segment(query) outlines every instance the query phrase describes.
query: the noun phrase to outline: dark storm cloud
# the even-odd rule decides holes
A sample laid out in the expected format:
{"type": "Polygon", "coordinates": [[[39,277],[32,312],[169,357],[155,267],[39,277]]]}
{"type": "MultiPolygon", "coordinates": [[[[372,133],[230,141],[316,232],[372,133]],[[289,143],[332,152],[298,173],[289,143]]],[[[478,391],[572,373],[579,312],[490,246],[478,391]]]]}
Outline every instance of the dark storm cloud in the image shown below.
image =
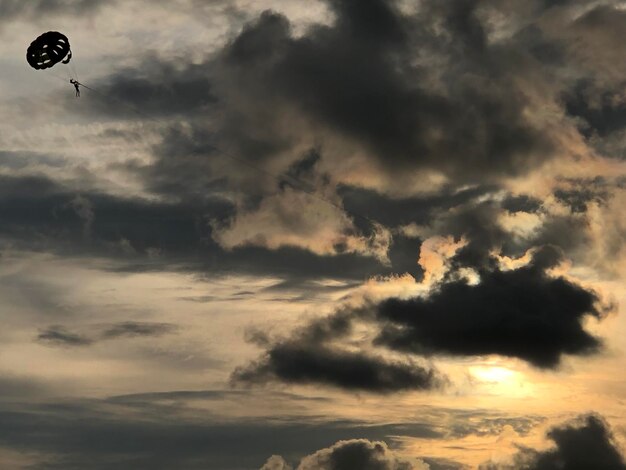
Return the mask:
{"type": "MultiPolygon", "coordinates": [[[[247,25],[223,49],[192,64],[181,58],[146,56],[139,67],[125,68],[96,84],[110,100],[98,101],[86,112],[135,114],[136,119],[157,120],[162,126],[187,115],[194,119],[161,129],[162,141],[153,148],[156,159],[150,166],[129,162],[123,169],[141,178],[147,189],[174,201],[201,200],[211,193],[234,191],[244,197],[246,207],[258,207],[268,188],[261,190],[267,159],[297,149],[274,190],[279,191],[297,179],[306,191],[333,182],[333,174],[310,176],[325,156],[323,135],[341,135],[372,151],[381,167],[392,169],[435,167],[462,180],[479,177],[486,183],[499,174],[517,174],[549,157],[553,144],[546,126],[537,127],[528,121],[529,96],[555,83],[552,73],[542,74],[547,66],[534,56],[540,41],[543,48],[568,46],[567,37],[546,30],[540,21],[502,41],[490,42],[485,12],[497,14],[499,6],[479,1],[424,1],[416,13],[402,13],[391,0],[333,0],[328,3],[335,17],[329,25],[313,25],[300,36],[294,36],[289,19],[269,11],[247,25]],[[236,162],[225,153],[246,159],[257,169],[236,162]],[[314,150],[302,158],[302,143],[314,150]]],[[[484,186],[457,192],[451,187],[435,198],[388,199],[367,190],[340,186],[339,192],[347,212],[365,235],[371,230],[359,213],[385,224],[427,223],[436,205],[439,212],[489,188],[484,186]]],[[[479,245],[502,246],[506,254],[517,254],[530,246],[515,246],[503,231],[485,229],[494,222],[485,217],[472,230],[481,232],[464,251],[467,257],[486,252],[479,245]]],[[[419,241],[394,233],[389,255],[393,272],[408,272],[419,278],[421,271],[415,262],[419,241]]],[[[537,243],[557,243],[559,236],[566,238],[563,248],[580,244],[583,222],[560,220],[551,225],[575,228],[562,234],[548,228],[537,237],[537,243]]],[[[567,25],[588,36],[598,34],[589,13],[567,25]]],[[[265,257],[265,250],[238,249],[235,263],[244,263],[243,255],[265,257]]],[[[570,50],[555,67],[576,67],[577,55],[570,50]]],[[[531,23],[553,4],[536,3],[531,23]]],[[[569,96],[565,80],[554,99],[569,96]]],[[[461,224],[474,222],[457,218],[457,233],[465,231],[461,224]]],[[[550,13],[564,19],[568,15],[566,3],[562,11],[550,13]]],[[[327,257],[320,264],[334,262],[327,257]]]]}
{"type": "Polygon", "coordinates": [[[427,298],[415,298],[407,300],[390,299],[377,306],[377,315],[384,326],[376,341],[392,349],[423,355],[447,355],[474,356],[494,354],[522,359],[538,367],[553,368],[558,365],[563,354],[585,355],[598,352],[602,342],[583,328],[583,321],[587,315],[601,320],[606,314],[598,304],[599,300],[595,293],[560,277],[550,278],[544,271],[557,263],[559,257],[551,248],[544,248],[535,254],[531,263],[524,267],[508,271],[479,269],[480,282],[474,286],[460,280],[444,283],[436,288],[427,298]]]}
{"type": "MultiPolygon", "coordinates": [[[[353,140],[376,155],[378,163],[387,169],[435,167],[462,180],[479,176],[485,182],[500,174],[517,174],[549,157],[553,142],[545,126],[538,128],[527,119],[528,95],[538,90],[519,88],[534,83],[543,90],[542,78],[554,84],[551,74],[541,75],[544,65],[533,55],[540,40],[553,47],[567,45],[566,38],[543,31],[539,23],[504,41],[489,42],[484,13],[491,10],[482,1],[424,2],[417,13],[403,13],[389,0],[336,0],[328,3],[335,17],[331,25],[313,25],[300,36],[294,36],[289,19],[268,11],[249,24],[221,50],[191,64],[180,58],[145,57],[140,67],[122,69],[96,86],[113,100],[103,100],[86,111],[114,115],[135,114],[135,118],[169,123],[166,119],[188,115],[194,119],[162,129],[162,141],[153,148],[156,159],[152,165],[126,164],[124,169],[141,178],[147,189],[177,202],[202,200],[208,193],[233,191],[244,196],[246,206],[257,207],[268,189],[259,190],[268,159],[299,147],[274,190],[278,191],[296,181],[308,192],[333,180],[333,174],[311,176],[325,154],[323,145],[318,147],[319,137],[329,132],[353,140]],[[225,153],[246,159],[257,169],[236,162],[225,153]],[[301,156],[303,143],[316,150],[301,156]],[[300,118],[283,122],[294,113],[300,118]]],[[[457,192],[452,187],[433,198],[388,199],[365,189],[338,187],[346,211],[365,235],[372,230],[361,214],[387,225],[428,222],[434,210],[441,211],[490,189],[487,185],[457,192]]],[[[483,245],[502,246],[506,254],[518,254],[530,246],[515,246],[502,230],[486,228],[494,221],[484,217],[471,229],[481,232],[464,251],[467,257],[484,257],[483,245]]],[[[393,272],[421,275],[416,256],[420,241],[394,232],[389,256],[393,272]]],[[[565,220],[554,224],[576,228],[561,234],[548,228],[537,237],[537,243],[558,243],[558,236],[566,237],[563,248],[581,244],[582,223],[565,220]]],[[[266,251],[251,247],[234,250],[233,263],[245,263],[242,255],[265,258],[266,251]]],[[[299,261],[329,265],[340,257],[303,259],[309,255],[296,251],[299,261]]],[[[353,268],[383,274],[375,261],[358,261],[353,268]]],[[[573,26],[588,34],[596,34],[587,23],[579,21],[573,26]]],[[[459,234],[472,221],[455,218],[459,234]]],[[[536,17],[553,4],[536,4],[536,17]]],[[[563,60],[575,61],[575,55],[563,53],[563,60]]],[[[570,67],[570,62],[554,66],[570,67]]]]}
{"type": "Polygon", "coordinates": [[[417,13],[402,13],[392,0],[335,0],[327,2],[335,17],[331,25],[313,25],[300,36],[294,35],[288,18],[268,11],[247,25],[223,49],[190,64],[181,58],[146,57],[139,66],[122,70],[96,84],[102,95],[93,96],[94,104],[85,111],[148,120],[193,116],[189,135],[167,135],[162,144],[164,153],[152,170],[151,178],[179,181],[174,188],[184,191],[183,180],[199,180],[195,172],[206,170],[206,161],[215,159],[216,147],[258,163],[303,144],[314,147],[329,134],[343,137],[370,152],[379,166],[390,171],[432,167],[462,181],[469,179],[491,180],[502,174],[519,174],[551,157],[556,145],[548,127],[535,124],[528,119],[529,95],[545,93],[544,89],[554,85],[553,75],[543,71],[550,67],[533,56],[539,38],[552,47],[562,46],[563,38],[546,35],[537,24],[508,40],[490,44],[484,11],[499,15],[498,6],[479,1],[423,1],[417,13]],[[187,150],[195,154],[193,159],[170,158],[187,150]]]}
{"type": "Polygon", "coordinates": [[[72,347],[77,346],[87,346],[103,340],[116,339],[126,337],[159,337],[166,334],[174,333],[177,329],[176,325],[165,323],[137,322],[132,322],[128,321],[94,328],[89,333],[81,334],[72,332],[62,326],[51,326],[40,332],[36,339],[40,342],[47,343],[51,345],[72,347]]]}
{"type": "MultiPolygon", "coordinates": [[[[289,19],[269,11],[250,23],[221,50],[190,63],[181,57],[146,56],[138,66],[122,69],[97,83],[92,105],[85,112],[169,123],[168,118],[189,116],[189,132],[165,131],[156,163],[140,171],[152,191],[174,195],[200,194],[226,182],[210,177],[209,162],[219,158],[220,149],[261,164],[269,157],[294,149],[297,143],[316,146],[326,133],[343,136],[370,150],[381,167],[388,169],[433,167],[461,180],[476,179],[488,180],[503,174],[519,174],[551,157],[555,139],[546,128],[528,121],[529,96],[555,85],[553,68],[568,71],[573,67],[584,80],[574,42],[575,33],[591,39],[599,34],[596,16],[608,17],[614,26],[624,14],[607,4],[574,21],[567,19],[569,37],[543,30],[538,18],[553,2],[536,2],[531,25],[504,41],[489,42],[489,14],[500,14],[502,5],[479,1],[423,1],[417,13],[402,13],[392,0],[334,0],[327,2],[335,17],[331,25],[313,25],[301,36],[294,36],[289,19]],[[544,49],[571,48],[558,64],[544,63],[535,57],[539,41],[544,49]],[[294,112],[300,119],[283,121],[294,112]]],[[[566,79],[559,90],[545,99],[561,100],[566,111],[572,91],[566,79]]],[[[571,110],[588,108],[594,104],[583,95],[571,110]]],[[[569,19],[566,2],[561,2],[562,12],[550,14],[569,19]]],[[[615,97],[619,90],[604,90],[615,97]]],[[[611,116],[604,121],[618,122],[611,116]]]]}
{"type": "Polygon", "coordinates": [[[504,61],[499,64],[496,56],[473,67],[461,59],[467,51],[487,54],[482,27],[474,14],[478,2],[446,2],[442,5],[427,2],[422,9],[423,17],[402,15],[392,1],[374,0],[363,2],[345,0],[329,2],[336,16],[334,25],[313,27],[301,38],[293,38],[288,20],[278,14],[264,13],[258,21],[247,26],[224,52],[226,73],[237,73],[244,90],[263,91],[272,97],[278,96],[332,130],[352,139],[369,148],[384,167],[431,166],[460,176],[461,164],[464,172],[517,173],[535,160],[545,159],[552,145],[549,137],[526,121],[523,115],[525,105],[520,91],[513,86],[504,61]],[[450,35],[444,55],[457,61],[445,72],[454,73],[457,79],[441,85],[448,87],[444,94],[427,85],[429,75],[410,65],[421,47],[426,49],[440,41],[429,27],[436,18],[450,35]],[[462,71],[472,78],[464,81],[462,71]]]}
{"type": "Polygon", "coordinates": [[[560,427],[555,427],[548,432],[547,436],[556,446],[545,451],[539,451],[523,447],[515,457],[513,463],[502,465],[487,463],[480,466],[480,470],[501,470],[508,469],[543,470],[562,469],[581,470],[594,468],[612,470],[621,470],[626,469],[626,461],[614,439],[607,423],[601,416],[594,414],[580,417],[571,423],[560,427]]]}
{"type": "Polygon", "coordinates": [[[345,351],[332,344],[331,340],[345,337],[353,329],[350,316],[354,313],[347,309],[333,316],[313,321],[293,334],[290,338],[274,341],[261,331],[247,331],[247,340],[267,349],[266,353],[258,360],[246,366],[235,369],[231,377],[233,384],[255,385],[276,382],[283,382],[297,384],[322,384],[350,390],[377,393],[387,393],[410,390],[429,390],[443,387],[446,383],[446,378],[433,368],[418,363],[412,360],[401,361],[391,361],[370,353],[345,351]]]}
{"type": "Polygon", "coordinates": [[[345,352],[318,345],[302,345],[292,342],[273,345],[264,358],[247,366],[235,370],[232,377],[235,384],[260,384],[276,381],[298,384],[323,384],[350,390],[378,393],[387,393],[408,390],[429,390],[441,387],[445,381],[434,369],[427,368],[413,361],[397,362],[388,361],[379,357],[358,353],[345,352]]]}
{"type": "Polygon", "coordinates": [[[413,362],[415,356],[480,356],[493,354],[521,359],[539,368],[557,368],[563,355],[589,355],[602,350],[602,341],[583,328],[584,320],[589,317],[602,320],[612,306],[602,306],[596,293],[561,277],[552,277],[545,272],[560,262],[562,253],[554,247],[547,246],[537,250],[528,265],[512,270],[501,270],[495,260],[485,256],[477,260],[461,251],[454,260],[454,269],[472,267],[480,277],[478,284],[471,284],[463,277],[451,275],[433,287],[428,296],[406,299],[390,298],[377,304],[354,309],[343,307],[332,315],[315,320],[295,331],[286,339],[273,339],[259,332],[248,338],[266,350],[260,359],[234,371],[233,378],[236,382],[255,384],[277,381],[288,383],[314,383],[386,393],[410,389],[429,389],[443,386],[447,381],[435,370],[413,362]],[[373,341],[374,345],[406,354],[405,362],[392,363],[373,357],[360,346],[358,352],[347,352],[338,348],[337,340],[348,340],[357,321],[375,325],[378,332],[373,341]]]}

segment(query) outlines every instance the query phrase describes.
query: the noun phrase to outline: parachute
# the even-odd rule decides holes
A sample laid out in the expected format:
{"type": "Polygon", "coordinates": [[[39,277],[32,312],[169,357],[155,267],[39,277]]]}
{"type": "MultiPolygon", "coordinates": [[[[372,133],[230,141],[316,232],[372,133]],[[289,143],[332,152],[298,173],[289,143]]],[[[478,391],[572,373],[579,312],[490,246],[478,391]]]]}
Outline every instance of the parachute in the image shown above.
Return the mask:
{"type": "Polygon", "coordinates": [[[54,31],[50,31],[41,35],[32,42],[27,50],[26,58],[30,66],[38,70],[46,69],[52,67],[58,63],[68,64],[71,59],[72,55],[68,38],[60,32],[54,31]]]}

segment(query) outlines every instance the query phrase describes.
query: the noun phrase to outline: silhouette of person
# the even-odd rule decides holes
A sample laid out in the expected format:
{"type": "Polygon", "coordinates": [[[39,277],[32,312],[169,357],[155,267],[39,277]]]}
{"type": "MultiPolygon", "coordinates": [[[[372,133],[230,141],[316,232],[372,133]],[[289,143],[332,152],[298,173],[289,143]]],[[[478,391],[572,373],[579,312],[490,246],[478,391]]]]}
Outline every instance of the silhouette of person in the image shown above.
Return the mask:
{"type": "Polygon", "coordinates": [[[78,81],[71,79],[70,78],[70,83],[74,85],[76,92],[76,97],[80,97],[80,87],[79,89],[80,84],[78,81]]]}

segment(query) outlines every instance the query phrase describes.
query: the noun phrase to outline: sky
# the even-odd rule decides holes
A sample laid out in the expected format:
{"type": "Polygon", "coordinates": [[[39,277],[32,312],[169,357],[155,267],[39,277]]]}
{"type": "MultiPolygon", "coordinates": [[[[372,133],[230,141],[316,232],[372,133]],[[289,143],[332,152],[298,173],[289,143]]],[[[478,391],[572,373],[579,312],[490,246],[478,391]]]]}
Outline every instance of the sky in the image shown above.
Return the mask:
{"type": "Polygon", "coordinates": [[[626,3],[607,0],[0,0],[0,466],[4,469],[38,469],[409,470],[626,469],[626,284],[626,44],[626,3]],[[25,59],[27,46],[45,31],[60,31],[70,39],[72,61],[42,71],[31,68],[25,59]],[[76,99],[70,77],[85,85],[76,99]]]}

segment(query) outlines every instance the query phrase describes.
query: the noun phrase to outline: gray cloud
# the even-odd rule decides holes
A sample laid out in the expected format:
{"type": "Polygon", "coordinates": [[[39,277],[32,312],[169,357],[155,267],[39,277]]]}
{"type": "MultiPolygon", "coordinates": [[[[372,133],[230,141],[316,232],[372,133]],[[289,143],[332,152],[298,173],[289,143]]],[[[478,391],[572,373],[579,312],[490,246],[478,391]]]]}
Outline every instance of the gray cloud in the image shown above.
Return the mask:
{"type": "Polygon", "coordinates": [[[618,470],[626,469],[626,461],[614,439],[608,424],[601,416],[594,414],[581,416],[575,420],[562,426],[554,427],[547,433],[547,437],[554,443],[554,447],[542,452],[528,448],[521,448],[520,452],[515,456],[512,464],[501,464],[486,463],[480,466],[480,470],[515,470],[519,469],[536,470],[546,470],[559,468],[566,469],[585,469],[592,468],[618,470]]]}
{"type": "MultiPolygon", "coordinates": [[[[33,456],[32,469],[65,469],[127,467],[142,469],[176,466],[191,469],[217,468],[226,470],[259,469],[271,454],[281,455],[290,462],[302,461],[306,455],[327,459],[351,458],[352,452],[347,448],[340,451],[338,441],[371,441],[352,450],[369,462],[401,460],[388,448],[381,453],[374,448],[374,441],[390,441],[401,436],[430,440],[462,437],[488,431],[490,436],[497,436],[505,423],[525,428],[540,421],[537,417],[509,416],[486,410],[463,410],[432,407],[421,408],[414,419],[401,422],[376,423],[316,416],[309,418],[274,415],[273,419],[259,418],[228,418],[215,411],[223,408],[223,403],[243,405],[260,396],[248,391],[202,390],[147,393],[110,397],[102,400],[86,399],[70,399],[62,401],[22,401],[14,399],[0,404],[0,445],[33,456]],[[328,454],[338,450],[334,458],[328,454]]],[[[320,399],[275,392],[263,394],[268,403],[315,400],[320,399]]],[[[440,461],[434,468],[452,468],[440,461]]]]}
{"type": "Polygon", "coordinates": [[[453,281],[442,284],[426,298],[416,298],[407,300],[391,299],[383,302],[376,309],[383,329],[375,341],[390,348],[425,355],[437,354],[466,356],[496,354],[523,359],[538,367],[551,368],[558,366],[562,354],[584,355],[598,352],[602,342],[583,328],[583,319],[588,316],[601,319],[608,313],[598,306],[599,300],[595,293],[562,278],[551,278],[544,271],[558,263],[559,255],[549,247],[537,252],[528,266],[508,271],[478,269],[480,280],[476,286],[469,285],[464,281],[453,281]]]}
{"type": "Polygon", "coordinates": [[[113,466],[130,467],[139,469],[177,466],[192,469],[218,468],[226,470],[259,468],[273,451],[288,456],[304,456],[335,441],[349,439],[356,434],[374,440],[401,433],[416,437],[434,438],[442,436],[435,427],[428,425],[373,425],[366,423],[343,421],[316,423],[286,418],[272,422],[265,419],[239,419],[227,420],[199,410],[191,419],[183,408],[139,399],[122,403],[81,400],[73,402],[55,402],[35,405],[31,403],[0,406],[0,444],[24,452],[36,452],[39,457],[33,468],[55,468],[74,469],[85,468],[104,469],[113,466]],[[245,452],[241,451],[245,442],[245,452]]]}
{"type": "Polygon", "coordinates": [[[33,397],[39,397],[44,396],[49,392],[49,388],[43,383],[31,378],[11,375],[6,375],[0,379],[0,395],[5,399],[10,399],[15,398],[22,399],[33,397]]]}
{"type": "Polygon", "coordinates": [[[138,322],[132,322],[128,321],[114,324],[104,330],[101,335],[103,339],[111,339],[123,337],[158,336],[174,332],[177,328],[176,326],[168,323],[138,322]]]}
{"type": "Polygon", "coordinates": [[[260,470],[294,470],[286,461],[282,456],[272,455],[265,463],[260,470]]]}
{"type": "Polygon", "coordinates": [[[540,200],[524,194],[517,196],[508,196],[502,203],[502,208],[512,213],[522,212],[531,213],[537,213],[541,207],[542,204],[540,200]]]}
{"type": "Polygon", "coordinates": [[[62,326],[51,326],[39,333],[37,340],[51,345],[72,347],[79,346],[87,346],[103,340],[107,340],[128,337],[158,337],[167,334],[171,334],[177,330],[177,326],[169,323],[137,322],[127,321],[100,327],[94,328],[88,333],[82,334],[71,332],[62,326]]]}
{"type": "MultiPolygon", "coordinates": [[[[387,170],[436,168],[461,181],[479,176],[483,186],[458,192],[453,185],[431,198],[391,199],[366,189],[339,185],[338,192],[347,213],[365,237],[373,229],[360,218],[361,213],[388,226],[432,220],[433,214],[495,188],[498,174],[519,174],[550,157],[553,144],[550,126],[539,126],[528,120],[529,95],[538,94],[568,109],[563,97],[576,83],[564,79],[560,90],[553,90],[552,69],[537,56],[541,45],[564,49],[554,67],[583,72],[575,49],[568,49],[570,36],[546,29],[550,23],[541,19],[547,9],[570,29],[586,34],[600,34],[587,19],[600,14],[598,8],[571,23],[568,3],[534,2],[530,25],[499,41],[489,41],[488,17],[499,12],[500,4],[488,5],[483,2],[425,2],[416,13],[404,13],[391,1],[378,0],[365,3],[345,0],[328,2],[335,19],[328,25],[313,25],[300,36],[294,35],[289,19],[269,11],[247,25],[220,51],[190,63],[183,58],[144,57],[141,67],[121,69],[95,85],[103,92],[85,112],[123,117],[134,108],[146,113],[133,116],[141,120],[154,115],[163,128],[161,142],[153,148],[157,160],[148,166],[130,162],[119,167],[141,178],[148,189],[181,204],[211,204],[217,195],[233,191],[245,202],[220,213],[218,220],[231,220],[239,211],[258,208],[264,197],[279,192],[293,175],[313,188],[333,188],[335,175],[319,174],[319,180],[309,178],[312,169],[333,152],[327,134],[338,135],[370,150],[376,164],[387,170]],[[270,184],[256,172],[224,156],[223,150],[262,168],[287,152],[293,154],[278,185],[270,184]],[[315,160],[302,173],[297,167],[315,153],[302,154],[303,148],[320,148],[315,160]],[[527,81],[512,79],[529,73],[527,81]],[[294,117],[285,127],[284,116],[294,117]]],[[[351,263],[350,269],[379,274],[390,272],[371,262],[349,256],[314,258],[287,248],[278,257],[249,246],[231,253],[230,259],[239,266],[265,263],[267,258],[282,259],[294,254],[300,262],[282,266],[287,271],[296,265],[338,273],[329,265],[351,263]]],[[[585,243],[582,220],[566,219],[548,222],[536,244],[550,243],[574,248],[585,243]]],[[[391,272],[409,272],[419,278],[421,271],[414,261],[420,242],[395,233],[390,248],[391,272]]],[[[503,234],[483,229],[483,233],[500,239],[507,249],[513,243],[503,234]]],[[[133,251],[145,251],[145,242],[124,237],[133,251]]],[[[580,208],[573,195],[562,191],[556,195],[580,208]]],[[[468,231],[461,225],[472,221],[456,218],[457,232],[468,231]]],[[[212,220],[213,214],[208,210],[195,221],[212,220]]],[[[604,6],[602,16],[613,10],[611,5],[604,6]]],[[[211,233],[196,234],[210,240],[211,233]]],[[[494,226],[486,217],[479,222],[494,226]]],[[[512,12],[523,16],[525,9],[512,12]]]]}
{"type": "MultiPolygon", "coordinates": [[[[559,144],[554,125],[546,126],[529,119],[529,112],[550,102],[573,116],[576,112],[563,97],[577,88],[576,80],[553,81],[553,75],[588,76],[596,71],[584,71],[568,36],[547,29],[551,23],[541,17],[551,5],[534,2],[536,13],[530,24],[508,38],[490,42],[488,17],[504,13],[499,8],[511,8],[510,2],[491,4],[479,1],[447,2],[423,2],[416,14],[402,13],[391,0],[360,2],[346,0],[328,2],[335,19],[330,25],[313,25],[301,36],[295,36],[288,18],[269,11],[247,25],[224,49],[191,64],[183,58],[145,57],[141,67],[122,69],[96,85],[109,100],[97,95],[87,112],[127,117],[142,109],[133,118],[143,120],[152,115],[167,125],[169,118],[185,116],[186,132],[175,126],[164,134],[163,142],[155,149],[160,158],[141,172],[153,190],[172,194],[203,193],[219,182],[219,176],[212,173],[212,164],[223,150],[261,165],[285,152],[299,153],[303,147],[315,147],[321,142],[331,149],[334,135],[367,150],[376,165],[388,171],[434,168],[457,180],[497,181],[500,175],[521,174],[552,157],[559,144]],[[561,61],[541,61],[538,50],[561,49],[561,61]]],[[[580,17],[574,24],[566,5],[550,14],[574,29],[585,23],[580,17]]],[[[245,178],[249,191],[259,184],[252,178],[245,178]]],[[[587,28],[578,34],[599,34],[598,30],[587,28]]],[[[617,9],[605,5],[606,15],[617,9]]],[[[589,105],[585,100],[575,109],[589,105]]],[[[236,168],[243,174],[250,169],[236,168]]]]}
{"type": "Polygon", "coordinates": [[[440,458],[425,457],[421,457],[421,461],[422,460],[429,465],[429,470],[466,470],[471,467],[467,465],[450,459],[440,458]]]}
{"type": "Polygon", "coordinates": [[[445,379],[435,370],[412,361],[398,362],[391,362],[378,357],[360,353],[353,353],[334,350],[316,344],[302,345],[295,342],[274,344],[263,358],[246,367],[238,368],[232,374],[233,383],[256,384],[278,381],[289,383],[312,384],[325,384],[345,389],[376,393],[387,393],[408,390],[432,390],[443,386],[445,379]]]}
{"type": "Polygon", "coordinates": [[[406,198],[393,198],[379,193],[374,190],[345,185],[341,185],[338,189],[338,193],[341,197],[346,211],[355,216],[357,223],[362,222],[356,214],[362,214],[387,226],[391,227],[413,223],[420,224],[427,223],[432,220],[434,214],[475,201],[499,189],[495,186],[481,186],[461,189],[457,191],[454,187],[444,188],[439,192],[431,195],[417,196],[406,198]]]}
{"type": "Polygon", "coordinates": [[[63,326],[51,326],[39,333],[37,340],[41,342],[48,343],[52,345],[65,346],[86,346],[92,344],[93,340],[85,336],[67,331],[63,326]]]}
{"type": "Polygon", "coordinates": [[[211,76],[212,63],[190,64],[184,58],[164,59],[154,55],[144,57],[142,63],[136,66],[123,69],[106,78],[106,82],[97,85],[98,93],[92,97],[90,108],[81,112],[109,115],[123,119],[150,120],[157,123],[167,123],[160,118],[184,115],[186,120],[195,115],[207,121],[214,113],[218,100],[213,91],[211,76]]]}
{"type": "Polygon", "coordinates": [[[81,16],[86,14],[93,13],[103,6],[112,4],[112,1],[96,0],[33,0],[28,2],[24,2],[19,0],[4,0],[0,6],[0,24],[18,19],[22,19],[31,20],[46,17],[53,15],[66,15],[81,16]]]}
{"type": "MultiPolygon", "coordinates": [[[[607,422],[597,414],[583,415],[569,423],[551,429],[546,436],[556,445],[552,448],[542,451],[522,447],[510,463],[484,463],[479,466],[480,470],[522,470],[577,469],[600,468],[609,470],[618,470],[626,468],[626,461],[614,439],[607,422]]],[[[345,441],[340,441],[329,447],[318,451],[301,459],[298,465],[293,467],[283,457],[276,455],[269,458],[261,470],[349,470],[357,468],[365,470],[409,470],[427,468],[442,470],[469,468],[461,463],[443,459],[420,458],[409,461],[401,458],[383,442],[364,439],[352,439],[345,441]]]]}
{"type": "Polygon", "coordinates": [[[476,265],[476,258],[460,251],[453,260],[458,269],[469,266],[477,270],[480,280],[474,286],[465,279],[450,276],[434,287],[427,296],[404,299],[391,298],[374,305],[358,308],[341,308],[332,315],[312,321],[286,338],[273,340],[258,332],[249,338],[266,350],[259,360],[234,371],[233,378],[237,381],[254,384],[276,381],[288,383],[316,383],[381,393],[413,389],[433,389],[446,382],[435,370],[411,361],[417,356],[479,356],[493,354],[522,359],[539,368],[557,368],[563,354],[586,355],[601,351],[602,341],[584,329],[583,321],[587,316],[603,319],[611,306],[602,307],[595,292],[575,284],[561,277],[550,277],[545,271],[560,262],[561,252],[549,246],[536,251],[529,265],[503,272],[491,258],[482,256],[476,265]],[[357,321],[373,324],[378,332],[372,344],[407,354],[405,363],[391,363],[369,355],[361,344],[358,352],[345,352],[338,347],[336,339],[347,341],[357,321]]]}
{"type": "Polygon", "coordinates": [[[554,194],[557,199],[565,205],[568,206],[573,213],[582,213],[587,211],[589,204],[594,203],[601,205],[605,205],[612,195],[611,187],[612,185],[603,178],[599,177],[585,181],[578,179],[564,181],[564,186],[558,187],[554,190],[554,194]]]}
{"type": "Polygon", "coordinates": [[[246,246],[225,250],[212,240],[210,221],[225,220],[234,214],[233,204],[219,196],[206,196],[201,200],[186,200],[182,202],[150,202],[144,200],[111,196],[97,192],[76,192],[48,178],[41,176],[8,177],[3,175],[0,179],[0,214],[4,224],[0,224],[0,240],[15,247],[24,249],[85,256],[105,256],[120,264],[120,269],[134,271],[169,269],[211,273],[237,272],[251,274],[268,274],[288,278],[294,285],[314,278],[335,277],[343,279],[360,280],[363,276],[389,272],[389,268],[381,265],[376,259],[355,254],[317,255],[307,250],[293,247],[285,247],[274,250],[262,247],[246,246]],[[77,212],[73,203],[78,196],[89,203],[89,232],[86,238],[84,216],[77,212]]]}
{"type": "Polygon", "coordinates": [[[410,390],[430,390],[440,388],[446,385],[446,378],[435,369],[412,360],[398,361],[391,361],[363,351],[354,352],[343,350],[332,344],[332,340],[345,337],[352,329],[351,316],[352,312],[346,310],[329,317],[313,321],[306,326],[294,332],[291,337],[273,341],[261,332],[257,331],[248,332],[248,340],[266,349],[266,353],[258,360],[246,366],[235,369],[231,378],[234,384],[263,384],[276,381],[298,384],[322,384],[352,390],[376,393],[389,393],[410,390]]]}
{"type": "MultiPolygon", "coordinates": [[[[457,164],[463,159],[465,176],[480,168],[483,173],[516,173],[548,155],[552,147],[551,138],[523,118],[522,91],[512,87],[510,64],[486,48],[482,27],[473,14],[477,5],[467,2],[446,2],[445,6],[426,3],[420,16],[410,17],[402,14],[388,1],[363,2],[346,1],[329,2],[336,16],[334,25],[313,27],[304,38],[293,38],[287,18],[266,12],[256,23],[249,25],[225,52],[225,65],[243,79],[244,89],[281,98],[334,131],[358,142],[370,150],[381,165],[387,168],[424,166],[438,168],[461,178],[457,164]],[[461,71],[472,79],[438,83],[448,89],[440,94],[430,83],[428,73],[409,65],[418,53],[413,47],[412,36],[418,36],[420,50],[428,50],[438,41],[430,27],[435,17],[450,34],[450,41],[442,54],[456,62],[445,71],[462,78],[461,71]],[[475,49],[481,56],[474,66],[461,58],[467,53],[476,60],[475,49]]],[[[251,97],[250,103],[259,102],[259,97],[251,97]]]]}
{"type": "Polygon", "coordinates": [[[309,456],[303,458],[298,466],[298,470],[349,470],[358,468],[364,470],[413,470],[419,467],[395,456],[384,442],[373,442],[363,439],[359,440],[341,441],[329,448],[320,450],[309,456]]]}

